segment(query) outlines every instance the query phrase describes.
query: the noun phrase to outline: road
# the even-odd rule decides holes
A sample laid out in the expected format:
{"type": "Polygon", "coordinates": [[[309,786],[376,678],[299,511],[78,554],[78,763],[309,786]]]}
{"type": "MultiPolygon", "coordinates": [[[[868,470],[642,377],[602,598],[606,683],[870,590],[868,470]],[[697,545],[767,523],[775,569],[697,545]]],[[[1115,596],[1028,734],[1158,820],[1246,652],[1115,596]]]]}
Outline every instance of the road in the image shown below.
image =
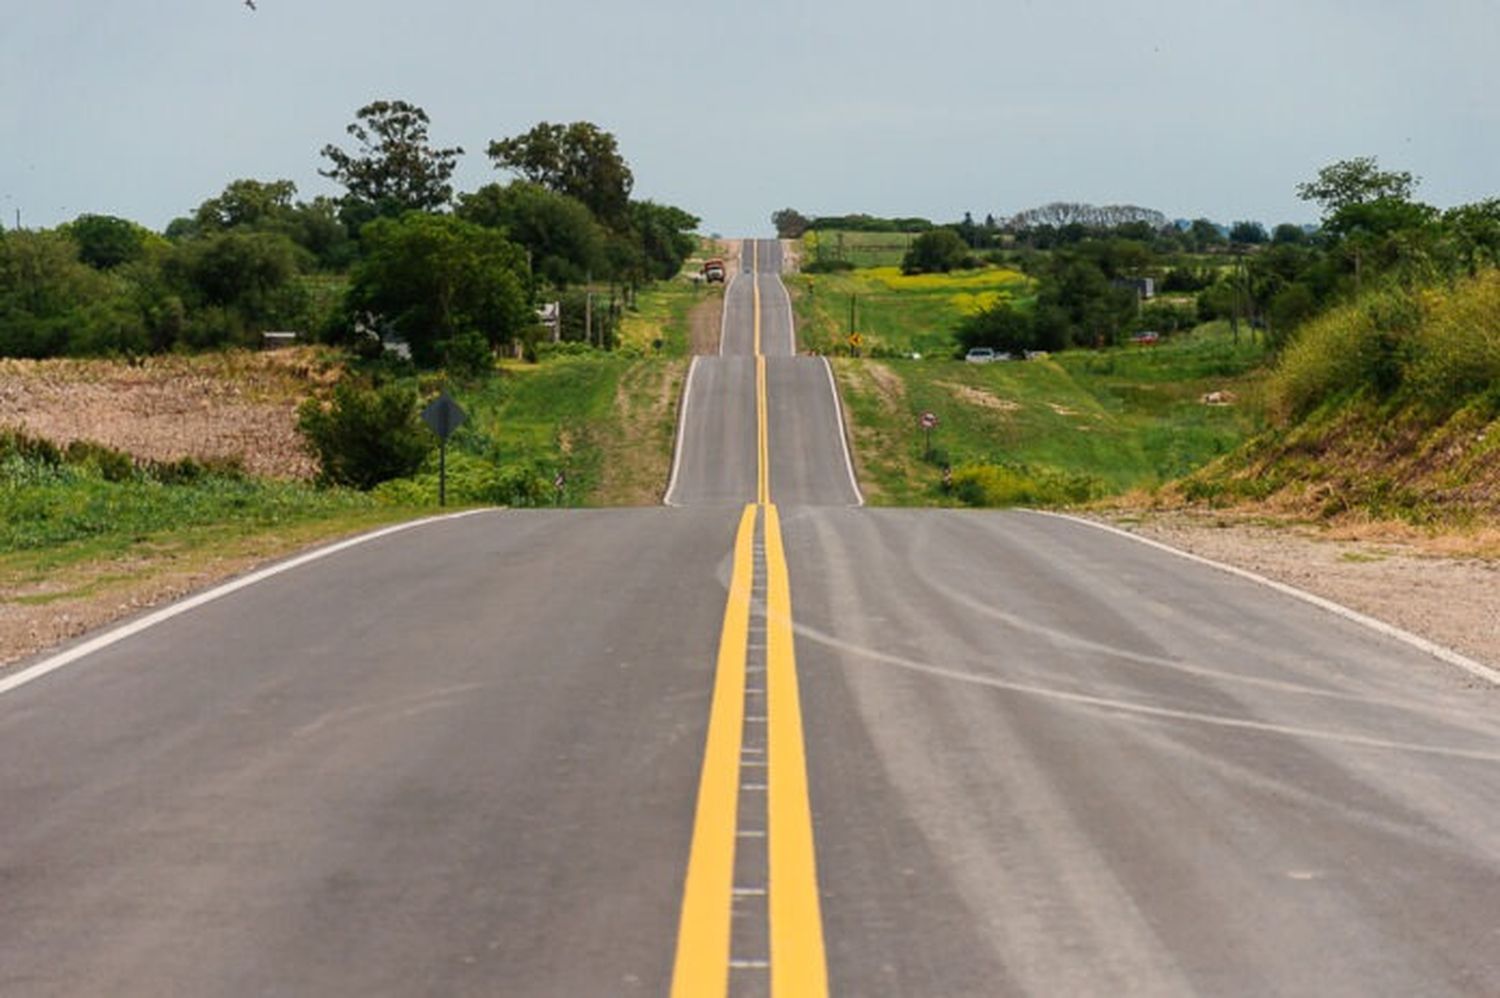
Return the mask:
{"type": "Polygon", "coordinates": [[[1500,995],[1500,715],[1494,690],[1400,642],[1251,582],[1074,521],[1036,513],[861,509],[825,364],[795,355],[775,244],[760,243],[727,290],[723,354],[694,362],[669,504],[660,510],[486,511],[381,537],[244,587],[0,694],[0,994],[865,995],[1143,994],[1500,995]]]}

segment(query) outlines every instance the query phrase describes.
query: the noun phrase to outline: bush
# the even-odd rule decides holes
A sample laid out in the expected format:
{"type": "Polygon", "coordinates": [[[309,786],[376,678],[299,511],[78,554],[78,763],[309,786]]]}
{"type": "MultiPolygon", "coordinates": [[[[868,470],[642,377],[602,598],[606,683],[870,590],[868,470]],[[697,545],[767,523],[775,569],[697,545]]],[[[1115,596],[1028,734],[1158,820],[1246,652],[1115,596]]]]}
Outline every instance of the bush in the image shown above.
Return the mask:
{"type": "MultiPolygon", "coordinates": [[[[447,459],[447,501],[455,505],[483,504],[519,507],[535,507],[552,505],[556,497],[550,474],[535,463],[526,461],[501,464],[461,451],[450,449],[447,459]]],[[[379,501],[392,504],[418,506],[436,503],[439,495],[439,473],[436,460],[429,459],[418,474],[383,483],[372,492],[379,501]]]]}
{"type": "Polygon", "coordinates": [[[944,273],[967,266],[973,262],[968,244],[952,229],[942,228],[923,233],[913,240],[901,264],[902,273],[908,274],[940,272],[944,273]]]}
{"type": "Polygon", "coordinates": [[[1500,270],[1491,270],[1472,280],[1461,283],[1452,293],[1433,297],[1430,310],[1413,341],[1414,358],[1409,373],[1410,386],[1423,400],[1457,408],[1467,397],[1493,389],[1500,381],[1500,270]]]}
{"type": "Polygon", "coordinates": [[[1104,494],[1105,490],[1099,481],[1090,476],[991,464],[969,464],[954,469],[952,476],[952,491],[957,498],[968,505],[980,507],[1012,506],[1016,505],[1045,506],[1064,505],[1084,502],[1104,494]]]}
{"type": "Polygon", "coordinates": [[[855,265],[852,261],[837,259],[818,259],[808,261],[801,266],[801,272],[810,274],[829,273],[855,270],[855,265]]]}
{"type": "Polygon", "coordinates": [[[413,474],[434,447],[436,439],[419,419],[416,392],[393,384],[371,389],[346,380],[335,386],[332,403],[326,406],[315,399],[306,400],[299,410],[298,426],[310,451],[321,463],[320,481],[325,484],[345,485],[368,491],[380,482],[413,474]]]}
{"type": "Polygon", "coordinates": [[[1036,333],[1030,316],[1002,301],[963,320],[957,331],[959,357],[974,347],[990,347],[1002,352],[1013,353],[1034,349],[1036,345],[1036,333]]]}

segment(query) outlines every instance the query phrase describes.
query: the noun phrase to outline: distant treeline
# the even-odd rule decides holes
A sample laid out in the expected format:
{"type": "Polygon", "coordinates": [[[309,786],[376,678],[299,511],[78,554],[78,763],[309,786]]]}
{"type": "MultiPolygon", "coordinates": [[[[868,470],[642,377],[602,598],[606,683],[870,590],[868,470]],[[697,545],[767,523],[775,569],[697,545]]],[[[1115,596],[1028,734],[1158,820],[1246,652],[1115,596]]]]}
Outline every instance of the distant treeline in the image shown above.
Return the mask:
{"type": "MultiPolygon", "coordinates": [[[[360,109],[346,132],[355,140],[352,152],[330,143],[321,150],[326,175],[346,189],[342,197],[299,200],[291,180],[238,179],[158,234],[124,218],[89,213],[52,229],[0,231],[0,356],[128,354],[254,344],[264,330],[294,330],[326,340],[380,348],[380,338],[405,340],[419,365],[458,361],[478,365],[497,347],[536,338],[535,304],[567,296],[586,281],[627,288],[675,275],[696,245],[697,218],[682,209],[631,198],[633,177],[611,134],[590,123],[539,124],[526,133],[488,143],[492,165],[516,178],[456,195],[449,181],[463,149],[431,146],[426,112],[404,101],[376,101],[360,109]]],[[[611,310],[600,308],[595,341],[609,345],[611,310]]]]}

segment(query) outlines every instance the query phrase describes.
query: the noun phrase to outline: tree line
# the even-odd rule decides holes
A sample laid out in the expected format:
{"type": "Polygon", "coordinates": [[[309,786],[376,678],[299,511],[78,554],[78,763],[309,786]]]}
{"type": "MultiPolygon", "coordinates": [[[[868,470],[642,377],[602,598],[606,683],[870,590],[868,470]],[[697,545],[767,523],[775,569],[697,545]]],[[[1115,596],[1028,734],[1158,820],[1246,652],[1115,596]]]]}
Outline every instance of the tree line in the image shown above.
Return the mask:
{"type": "MultiPolygon", "coordinates": [[[[959,222],[916,230],[902,266],[907,273],[942,272],[997,263],[1018,267],[1035,280],[1036,299],[1021,306],[1003,302],[968,319],[957,332],[962,348],[985,345],[1010,352],[1112,344],[1144,329],[1166,334],[1217,318],[1260,332],[1278,350],[1306,320],[1378,283],[1394,283],[1409,287],[1451,280],[1500,264],[1500,197],[1440,210],[1415,198],[1418,181],[1410,172],[1383,170],[1373,156],[1335,161],[1296,189],[1299,197],[1320,209],[1320,224],[1311,228],[1285,222],[1268,231],[1260,222],[1244,220],[1223,227],[1207,219],[1163,224],[1161,213],[1132,206],[1094,207],[1063,202],[1020,213],[1001,223],[989,215],[981,224],[968,213],[959,222]],[[1145,300],[1147,282],[1165,298],[1145,300]]],[[[786,239],[794,228],[816,229],[820,221],[786,208],[772,217],[786,239]]]]}
{"type": "Polygon", "coordinates": [[[302,200],[291,180],[237,179],[158,233],[127,219],[89,213],[52,229],[0,231],[0,355],[25,357],[142,353],[253,344],[264,330],[299,330],[324,340],[369,345],[379,336],[405,340],[418,364],[486,360],[490,351],[536,337],[535,305],[593,281],[627,289],[675,275],[695,246],[696,216],[680,208],[631,197],[634,179],[613,135],[588,122],[540,123],[525,133],[491,141],[486,150],[493,167],[511,178],[456,194],[450,182],[463,148],[436,148],[429,138],[430,119],[422,108],[401,100],[379,100],[360,108],[346,131],[349,143],[324,145],[320,173],[342,185],[343,195],[302,200]]]}

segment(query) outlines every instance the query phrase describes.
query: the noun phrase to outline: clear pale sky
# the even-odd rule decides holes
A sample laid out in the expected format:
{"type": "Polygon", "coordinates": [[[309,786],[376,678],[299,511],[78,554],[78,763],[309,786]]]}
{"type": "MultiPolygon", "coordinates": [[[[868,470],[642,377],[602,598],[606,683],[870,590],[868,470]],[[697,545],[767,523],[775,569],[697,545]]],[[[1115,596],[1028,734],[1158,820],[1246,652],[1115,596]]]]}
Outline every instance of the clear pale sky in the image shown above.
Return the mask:
{"type": "Polygon", "coordinates": [[[1179,217],[1311,222],[1314,211],[1295,199],[1294,186],[1334,160],[1366,154],[1423,178],[1417,196],[1442,207],[1500,194],[1500,3],[1495,0],[1146,0],[1132,4],[1056,0],[824,0],[691,3],[545,0],[259,0],[253,12],[238,0],[7,0],[0,33],[0,219],[47,227],[87,211],[125,216],[157,229],[238,178],[292,179],[304,198],[340,190],[316,173],[324,143],[340,142],[357,108],[375,98],[406,98],[429,111],[434,143],[466,148],[455,182],[464,191],[499,178],[483,153],[489,140],[525,131],[538,121],[589,120],[615,133],[636,177],[635,195],[677,204],[703,217],[703,231],[747,236],[769,232],[769,212],[789,205],[811,215],[858,211],[954,220],[966,210],[1002,216],[1053,200],[1140,204],[1179,217]]]}

